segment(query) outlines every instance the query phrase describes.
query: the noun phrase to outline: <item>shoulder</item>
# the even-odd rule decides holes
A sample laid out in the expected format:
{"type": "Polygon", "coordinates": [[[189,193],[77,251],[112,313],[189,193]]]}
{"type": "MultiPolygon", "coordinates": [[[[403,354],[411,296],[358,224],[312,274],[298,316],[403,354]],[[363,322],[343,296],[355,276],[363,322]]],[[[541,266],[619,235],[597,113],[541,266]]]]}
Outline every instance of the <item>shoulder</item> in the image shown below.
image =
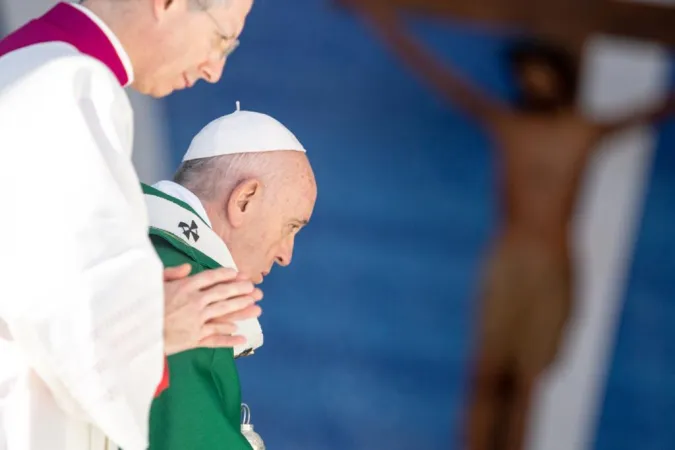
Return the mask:
{"type": "Polygon", "coordinates": [[[82,114],[83,100],[89,100],[94,109],[89,113],[101,118],[130,116],[131,108],[126,92],[119,84],[112,73],[103,63],[78,51],[68,44],[54,42],[34,45],[10,53],[0,58],[0,84],[3,88],[0,94],[0,108],[7,108],[20,115],[24,110],[34,117],[49,115],[53,119],[55,113],[60,117],[69,114],[82,114]],[[41,107],[35,108],[36,102],[41,107]]]}
{"type": "MultiPolygon", "coordinates": [[[[86,129],[109,142],[110,146],[98,146],[101,152],[111,149],[130,156],[133,135],[132,112],[128,97],[109,69],[100,62],[79,52],[68,44],[58,43],[35,44],[0,57],[0,126],[4,138],[14,132],[24,135],[25,146],[36,146],[35,142],[28,141],[44,140],[39,134],[26,139],[25,124],[43,123],[45,132],[50,131],[54,143],[75,145],[71,139],[74,132],[83,133],[86,129]]],[[[80,150],[84,151],[90,146],[82,146],[80,150]]]]}
{"type": "MultiPolygon", "coordinates": [[[[9,82],[15,79],[15,84],[40,81],[40,85],[31,88],[43,86],[48,89],[57,86],[63,87],[67,84],[72,85],[73,77],[78,76],[87,76],[105,83],[108,88],[114,88],[116,84],[114,76],[104,64],[97,60],[80,52],[69,44],[58,42],[45,43],[32,45],[9,53],[0,58],[0,81],[9,82]]],[[[121,90],[122,86],[116,85],[121,90]]]]}
{"type": "Polygon", "coordinates": [[[175,245],[173,243],[170,239],[160,234],[150,232],[150,238],[153,246],[164,266],[165,267],[173,267],[188,263],[192,266],[191,275],[204,271],[206,268],[198,262],[182,248],[175,245]]]}

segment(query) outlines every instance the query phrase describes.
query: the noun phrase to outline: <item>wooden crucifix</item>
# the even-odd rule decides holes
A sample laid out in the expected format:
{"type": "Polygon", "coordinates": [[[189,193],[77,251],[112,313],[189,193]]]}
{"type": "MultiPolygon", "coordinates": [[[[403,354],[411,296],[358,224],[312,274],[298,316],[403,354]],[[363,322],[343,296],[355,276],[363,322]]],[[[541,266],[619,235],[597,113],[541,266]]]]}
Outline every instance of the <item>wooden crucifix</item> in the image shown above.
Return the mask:
{"type": "MultiPolygon", "coordinates": [[[[479,122],[492,137],[500,164],[499,195],[502,215],[498,233],[492,240],[480,287],[480,315],[476,329],[478,351],[473,362],[471,391],[462,436],[467,450],[522,450],[532,395],[542,375],[555,360],[574,304],[575,270],[570,242],[571,222],[583,174],[600,141],[610,134],[635,125],[655,123],[675,110],[675,96],[650,110],[628,114],[620,120],[601,122],[585,117],[576,104],[578,71],[577,60],[561,47],[535,41],[525,41],[511,47],[507,55],[519,92],[515,106],[493,98],[436,58],[407,31],[397,15],[396,7],[405,6],[420,11],[443,7],[448,11],[448,2],[427,0],[342,0],[361,16],[400,59],[448,101],[479,122]]],[[[496,5],[504,6],[501,0],[466,0],[461,7],[465,17],[492,17],[496,23],[514,24],[520,16],[512,11],[518,4],[497,11],[496,5]]],[[[570,26],[566,37],[576,43],[590,28],[570,26]]],[[[536,8],[527,14],[539,18],[536,8]]],[[[458,1],[453,11],[457,16],[460,9],[458,1]]],[[[522,4],[538,0],[516,0],[522,4]]],[[[602,0],[590,0],[592,4],[600,4],[602,0]]]]}

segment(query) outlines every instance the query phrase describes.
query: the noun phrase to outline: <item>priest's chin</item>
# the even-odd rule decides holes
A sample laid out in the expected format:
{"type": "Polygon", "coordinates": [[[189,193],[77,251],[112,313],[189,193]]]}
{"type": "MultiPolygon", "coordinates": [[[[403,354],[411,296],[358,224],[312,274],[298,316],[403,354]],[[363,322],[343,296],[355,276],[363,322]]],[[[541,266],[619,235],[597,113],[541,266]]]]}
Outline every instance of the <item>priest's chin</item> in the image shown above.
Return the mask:
{"type": "Polygon", "coordinates": [[[167,96],[177,90],[181,90],[183,87],[175,87],[168,84],[161,84],[159,83],[150,85],[146,83],[139,82],[135,81],[131,86],[135,90],[141,94],[153,97],[154,98],[162,98],[167,96]]]}

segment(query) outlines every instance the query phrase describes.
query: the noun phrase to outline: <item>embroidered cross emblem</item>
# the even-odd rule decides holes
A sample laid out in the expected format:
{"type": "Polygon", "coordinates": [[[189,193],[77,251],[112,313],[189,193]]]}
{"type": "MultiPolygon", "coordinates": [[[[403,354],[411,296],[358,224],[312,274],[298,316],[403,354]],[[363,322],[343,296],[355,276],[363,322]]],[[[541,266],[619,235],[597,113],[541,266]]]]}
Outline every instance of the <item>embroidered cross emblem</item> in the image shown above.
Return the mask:
{"type": "Polygon", "coordinates": [[[182,229],[183,233],[188,241],[190,240],[190,236],[196,242],[199,240],[198,227],[194,220],[192,220],[190,226],[184,222],[179,222],[178,227],[182,229]]]}

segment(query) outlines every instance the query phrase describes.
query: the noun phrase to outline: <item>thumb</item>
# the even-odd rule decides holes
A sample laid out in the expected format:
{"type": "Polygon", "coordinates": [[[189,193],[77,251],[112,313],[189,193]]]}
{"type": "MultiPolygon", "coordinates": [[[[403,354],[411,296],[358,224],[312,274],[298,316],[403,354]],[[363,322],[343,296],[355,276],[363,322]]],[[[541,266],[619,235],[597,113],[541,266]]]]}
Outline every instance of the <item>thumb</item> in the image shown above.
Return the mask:
{"type": "Polygon", "coordinates": [[[186,263],[179,266],[167,268],[164,271],[164,281],[166,282],[173,281],[184,278],[190,274],[191,270],[191,265],[186,263]]]}

